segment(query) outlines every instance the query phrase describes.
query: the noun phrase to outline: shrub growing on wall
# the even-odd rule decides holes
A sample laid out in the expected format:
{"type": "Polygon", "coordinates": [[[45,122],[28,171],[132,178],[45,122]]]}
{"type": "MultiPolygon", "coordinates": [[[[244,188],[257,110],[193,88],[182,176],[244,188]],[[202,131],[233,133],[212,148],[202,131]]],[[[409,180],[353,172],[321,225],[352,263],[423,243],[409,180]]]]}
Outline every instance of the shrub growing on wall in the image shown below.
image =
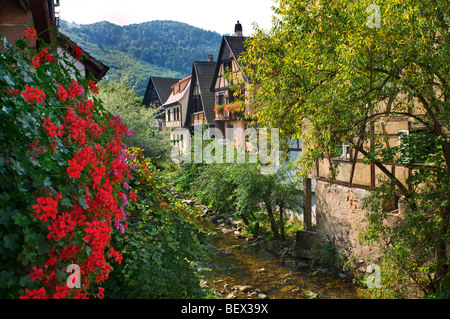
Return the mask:
{"type": "MultiPolygon", "coordinates": [[[[1,37],[4,46],[0,52],[0,265],[0,297],[5,298],[76,298],[103,297],[103,290],[100,286],[108,277],[111,270],[110,262],[121,262],[121,255],[109,244],[112,232],[122,232],[126,226],[125,206],[131,193],[125,189],[124,184],[131,176],[126,160],[128,155],[121,138],[128,130],[118,117],[106,112],[98,98],[87,99],[88,90],[96,94],[98,89],[94,81],[84,79],[71,63],[74,58],[79,58],[80,50],[73,50],[74,56],[58,54],[55,45],[42,45],[37,49],[28,48],[24,39],[17,40],[14,46],[1,37]],[[67,267],[72,264],[80,266],[80,286],[69,288],[67,267]]],[[[29,28],[25,36],[36,39],[35,29],[29,28]]],[[[69,48],[62,39],[58,46],[69,48]]]]}

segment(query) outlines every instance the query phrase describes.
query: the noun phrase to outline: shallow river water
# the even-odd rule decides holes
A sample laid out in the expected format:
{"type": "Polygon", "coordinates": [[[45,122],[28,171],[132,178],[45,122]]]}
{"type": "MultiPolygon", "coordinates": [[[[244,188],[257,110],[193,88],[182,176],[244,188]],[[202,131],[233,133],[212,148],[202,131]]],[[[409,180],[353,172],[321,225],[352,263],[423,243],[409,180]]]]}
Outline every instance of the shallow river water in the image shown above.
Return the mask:
{"type": "Polygon", "coordinates": [[[290,299],[309,299],[313,298],[328,299],[354,299],[363,298],[359,288],[349,280],[340,278],[338,275],[317,270],[308,269],[300,260],[289,258],[281,258],[269,252],[262,248],[232,234],[223,234],[220,229],[213,229],[214,226],[203,224],[209,230],[213,230],[216,234],[209,239],[207,247],[210,257],[209,265],[203,268],[201,272],[209,286],[219,293],[224,298],[245,299],[249,298],[290,299]]]}

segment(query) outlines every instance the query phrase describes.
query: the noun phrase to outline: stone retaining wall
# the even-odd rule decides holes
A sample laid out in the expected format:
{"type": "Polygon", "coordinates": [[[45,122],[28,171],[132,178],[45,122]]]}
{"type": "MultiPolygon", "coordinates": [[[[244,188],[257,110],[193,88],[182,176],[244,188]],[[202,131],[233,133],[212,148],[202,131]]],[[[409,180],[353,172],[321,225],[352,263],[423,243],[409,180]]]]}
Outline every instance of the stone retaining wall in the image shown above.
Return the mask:
{"type": "Polygon", "coordinates": [[[358,238],[360,232],[364,230],[368,223],[364,221],[366,212],[361,209],[361,202],[363,198],[369,194],[367,190],[346,187],[344,186],[317,181],[316,186],[316,207],[317,229],[316,240],[322,242],[327,240],[333,243],[338,251],[345,254],[348,257],[354,257],[361,263],[368,264],[378,258],[381,253],[381,249],[375,245],[370,246],[359,241],[358,238]]]}

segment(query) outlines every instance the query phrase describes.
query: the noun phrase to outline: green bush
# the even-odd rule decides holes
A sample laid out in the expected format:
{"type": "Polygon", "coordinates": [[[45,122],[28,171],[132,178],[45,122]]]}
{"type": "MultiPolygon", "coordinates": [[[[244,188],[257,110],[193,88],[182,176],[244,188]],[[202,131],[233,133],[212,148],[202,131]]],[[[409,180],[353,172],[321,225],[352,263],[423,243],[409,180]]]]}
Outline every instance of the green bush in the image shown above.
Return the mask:
{"type": "Polygon", "coordinates": [[[196,264],[204,259],[205,255],[201,244],[206,235],[198,228],[193,223],[194,212],[169,192],[170,185],[163,172],[159,171],[150,161],[145,159],[141,150],[131,148],[131,152],[135,157],[134,164],[133,179],[129,186],[138,194],[138,201],[131,204],[127,230],[125,236],[118,236],[113,239],[113,244],[123,257],[121,264],[115,266],[106,285],[106,295],[112,298],[148,298],[152,299],[167,298],[202,298],[206,296],[200,285],[196,269],[196,264]]]}
{"type": "Polygon", "coordinates": [[[119,114],[124,122],[130,130],[130,135],[124,137],[124,143],[129,147],[137,147],[144,150],[144,155],[160,162],[167,160],[171,147],[168,137],[167,132],[160,132],[157,117],[158,110],[150,108],[145,108],[140,105],[141,99],[130,84],[127,75],[117,80],[103,82],[99,88],[99,97],[103,102],[107,110],[113,114],[119,114]]]}

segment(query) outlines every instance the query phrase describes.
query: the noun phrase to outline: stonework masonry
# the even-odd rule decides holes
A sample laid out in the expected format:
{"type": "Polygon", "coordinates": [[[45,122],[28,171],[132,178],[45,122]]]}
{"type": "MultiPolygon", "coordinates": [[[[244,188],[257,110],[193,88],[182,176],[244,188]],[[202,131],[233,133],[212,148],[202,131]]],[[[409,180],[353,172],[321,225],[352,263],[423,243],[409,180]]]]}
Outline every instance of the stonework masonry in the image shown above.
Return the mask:
{"type": "Polygon", "coordinates": [[[317,181],[316,186],[316,217],[317,229],[316,240],[323,241],[329,241],[334,244],[338,252],[343,253],[348,257],[352,257],[361,262],[368,264],[381,256],[381,249],[375,245],[368,245],[361,242],[358,238],[360,233],[366,228],[367,224],[364,220],[367,212],[361,209],[362,199],[370,194],[363,189],[345,187],[340,185],[317,181]]]}

